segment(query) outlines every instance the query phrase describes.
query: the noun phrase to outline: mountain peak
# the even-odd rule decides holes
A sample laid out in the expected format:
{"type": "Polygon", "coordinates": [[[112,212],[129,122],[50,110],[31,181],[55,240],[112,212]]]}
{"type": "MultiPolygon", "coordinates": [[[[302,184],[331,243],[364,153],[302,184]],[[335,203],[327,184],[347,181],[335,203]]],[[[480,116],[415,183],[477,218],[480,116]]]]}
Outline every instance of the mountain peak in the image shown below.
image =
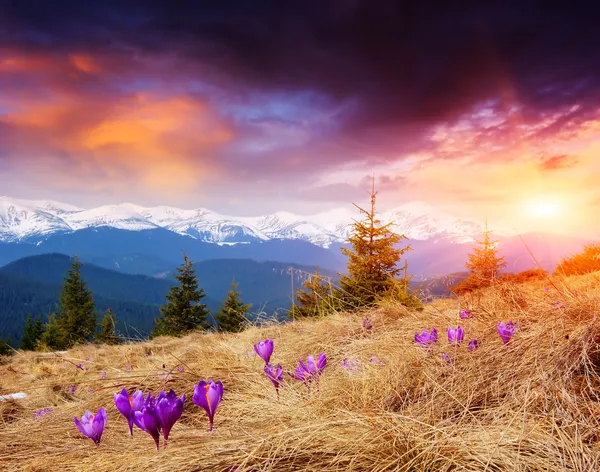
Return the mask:
{"type": "MultiPolygon", "coordinates": [[[[302,215],[285,211],[280,211],[267,215],[251,217],[239,217],[223,215],[204,208],[184,209],[168,206],[146,207],[130,203],[110,204],[88,209],[48,200],[23,200],[0,196],[0,242],[27,240],[31,242],[41,241],[49,235],[56,233],[74,232],[82,229],[106,227],[132,231],[140,231],[161,228],[202,241],[220,244],[235,244],[280,239],[303,240],[322,247],[328,247],[332,244],[345,242],[351,231],[353,219],[361,217],[352,207],[342,207],[311,215],[302,215]]],[[[380,215],[383,222],[392,221],[396,224],[396,231],[404,233],[409,239],[423,240],[438,236],[459,240],[470,239],[482,227],[478,222],[462,220],[443,212],[424,202],[408,202],[380,215]]]]}

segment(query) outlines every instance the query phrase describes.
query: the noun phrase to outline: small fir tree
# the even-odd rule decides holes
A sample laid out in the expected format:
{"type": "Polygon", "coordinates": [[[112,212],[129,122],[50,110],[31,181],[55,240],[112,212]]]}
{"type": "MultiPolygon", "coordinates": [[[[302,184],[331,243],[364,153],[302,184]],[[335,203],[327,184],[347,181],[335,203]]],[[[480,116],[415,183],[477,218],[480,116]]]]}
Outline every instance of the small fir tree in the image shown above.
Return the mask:
{"type": "Polygon", "coordinates": [[[478,247],[474,248],[473,253],[468,255],[468,261],[465,265],[469,272],[468,278],[463,281],[462,285],[476,288],[481,288],[489,286],[500,278],[502,269],[507,265],[503,257],[498,257],[496,246],[497,241],[492,241],[490,237],[491,232],[488,228],[487,221],[486,222],[482,240],[476,240],[478,247]]]}
{"type": "Polygon", "coordinates": [[[44,330],[39,342],[38,347],[43,349],[41,350],[57,350],[64,349],[63,339],[59,330],[57,323],[57,313],[52,313],[48,316],[48,320],[44,327],[44,330]]]}
{"type": "Polygon", "coordinates": [[[167,301],[160,309],[161,316],[155,320],[155,325],[153,336],[165,335],[172,336],[181,336],[188,332],[198,329],[207,329],[211,326],[207,322],[210,312],[206,305],[200,302],[206,295],[203,289],[199,287],[192,263],[186,255],[182,266],[176,269],[180,273],[175,276],[180,285],[172,287],[166,297],[167,301]]]}
{"type": "Polygon", "coordinates": [[[26,350],[32,351],[36,349],[38,343],[44,331],[43,323],[41,317],[38,317],[34,320],[31,314],[29,314],[24,327],[23,334],[21,341],[21,349],[26,350]]]}
{"type": "Polygon", "coordinates": [[[408,245],[402,248],[396,247],[402,240],[407,239],[405,235],[396,233],[391,230],[392,222],[383,225],[377,217],[375,205],[377,193],[373,187],[370,195],[371,207],[367,211],[355,204],[361,214],[366,215],[363,221],[355,220],[353,231],[349,239],[352,248],[341,248],[342,253],[348,257],[347,271],[349,275],[342,275],[340,279],[340,287],[335,296],[341,303],[343,309],[352,309],[370,305],[393,290],[397,299],[399,292],[407,300],[413,299],[408,293],[408,284],[409,278],[406,277],[407,263],[400,267],[399,263],[402,255],[413,248],[408,245]],[[397,278],[403,272],[403,278],[397,278]]]}
{"type": "Polygon", "coordinates": [[[57,308],[55,323],[59,333],[59,344],[66,348],[70,347],[76,344],[90,341],[95,332],[97,324],[97,315],[95,311],[95,304],[91,292],[87,289],[87,285],[81,275],[81,264],[76,256],[72,261],[71,268],[67,273],[57,308]]]}
{"type": "Polygon", "coordinates": [[[228,332],[238,332],[242,330],[243,323],[247,320],[246,315],[251,308],[251,304],[244,304],[240,297],[240,293],[237,289],[237,284],[232,281],[231,288],[216,315],[217,324],[219,331],[228,332]]]}
{"type": "Polygon", "coordinates": [[[118,336],[116,332],[116,321],[115,316],[111,308],[108,308],[100,324],[100,329],[96,337],[96,342],[103,343],[109,345],[113,345],[118,343],[118,336]]]}
{"type": "Polygon", "coordinates": [[[12,346],[12,341],[10,336],[5,340],[0,337],[0,355],[12,355],[14,352],[12,346]]]}
{"type": "Polygon", "coordinates": [[[295,300],[288,314],[288,318],[295,319],[306,317],[318,316],[326,313],[332,309],[330,285],[321,275],[317,266],[315,273],[310,275],[304,282],[301,288],[296,289],[295,300]]]}

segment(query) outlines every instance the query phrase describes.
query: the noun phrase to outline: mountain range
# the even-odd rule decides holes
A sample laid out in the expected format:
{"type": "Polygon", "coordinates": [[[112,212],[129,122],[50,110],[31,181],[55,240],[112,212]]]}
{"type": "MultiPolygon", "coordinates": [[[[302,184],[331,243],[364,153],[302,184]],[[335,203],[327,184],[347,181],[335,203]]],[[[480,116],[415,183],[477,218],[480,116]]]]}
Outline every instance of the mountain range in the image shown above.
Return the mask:
{"type": "MultiPolygon", "coordinates": [[[[108,205],[92,209],[83,209],[67,204],[44,200],[38,201],[0,197],[0,266],[27,256],[57,252],[80,257],[97,265],[127,273],[162,276],[179,264],[184,252],[195,262],[216,259],[247,259],[316,266],[334,271],[345,271],[346,261],[340,250],[347,240],[354,217],[359,219],[358,211],[344,208],[310,216],[281,212],[255,217],[233,217],[219,214],[203,208],[187,210],[163,206],[149,208],[131,204],[108,205]]],[[[483,228],[479,222],[457,218],[426,204],[411,201],[379,216],[383,222],[393,221],[395,231],[406,235],[413,250],[406,253],[410,273],[418,279],[426,279],[464,270],[464,264],[483,228]]],[[[537,266],[532,253],[543,268],[550,270],[563,258],[581,250],[587,239],[547,233],[531,233],[520,236],[495,231],[500,254],[504,256],[508,264],[507,270],[516,272],[537,266]]]]}

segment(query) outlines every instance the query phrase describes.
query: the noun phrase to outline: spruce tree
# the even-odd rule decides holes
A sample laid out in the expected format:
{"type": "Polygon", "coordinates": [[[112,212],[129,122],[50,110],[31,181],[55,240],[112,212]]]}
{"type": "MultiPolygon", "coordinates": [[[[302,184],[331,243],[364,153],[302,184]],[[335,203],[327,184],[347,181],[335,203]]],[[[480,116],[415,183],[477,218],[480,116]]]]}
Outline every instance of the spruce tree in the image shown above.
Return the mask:
{"type": "Polygon", "coordinates": [[[109,345],[113,345],[118,343],[118,336],[116,332],[116,321],[115,316],[111,308],[108,308],[100,324],[100,329],[96,337],[96,342],[103,343],[109,345]]]}
{"type": "Polygon", "coordinates": [[[52,313],[48,316],[48,320],[44,327],[43,333],[40,339],[39,347],[52,350],[60,350],[66,347],[63,342],[63,337],[62,337],[57,324],[57,313],[52,313]]]}
{"type": "Polygon", "coordinates": [[[42,336],[44,329],[41,317],[38,317],[34,320],[30,313],[27,318],[25,326],[24,325],[23,335],[21,339],[21,349],[26,350],[32,351],[36,349],[38,342],[42,336]]]}
{"type": "Polygon", "coordinates": [[[12,343],[10,335],[5,341],[1,336],[0,339],[0,355],[9,355],[13,354],[12,343]]]}
{"type": "Polygon", "coordinates": [[[507,265],[503,257],[498,257],[496,246],[497,241],[492,241],[490,237],[491,232],[488,228],[487,221],[486,222],[482,240],[475,240],[480,247],[475,247],[473,253],[468,256],[468,261],[465,265],[469,272],[467,279],[461,285],[478,288],[490,286],[496,280],[500,277],[501,271],[507,265]]]}
{"type": "Polygon", "coordinates": [[[174,336],[181,336],[188,332],[198,329],[206,329],[210,327],[207,321],[210,312],[206,305],[199,302],[207,295],[199,285],[192,264],[186,254],[182,266],[176,269],[179,273],[175,277],[180,284],[172,287],[166,297],[167,301],[160,309],[161,316],[155,320],[155,325],[153,336],[165,335],[174,336]]]}
{"type": "Polygon", "coordinates": [[[295,300],[288,314],[288,318],[295,319],[306,317],[317,316],[325,313],[332,308],[330,286],[328,282],[321,276],[317,267],[315,273],[310,275],[304,282],[301,288],[296,289],[295,300]]]}
{"type": "Polygon", "coordinates": [[[59,335],[61,345],[67,348],[79,343],[89,341],[95,333],[97,324],[97,316],[95,310],[95,304],[91,292],[87,289],[87,285],[81,276],[81,264],[76,256],[72,261],[71,268],[67,273],[57,307],[56,320],[56,325],[59,335]]]}
{"type": "Polygon", "coordinates": [[[216,315],[217,324],[219,331],[228,332],[238,332],[242,330],[243,323],[247,320],[246,315],[251,308],[251,304],[244,304],[240,298],[240,293],[237,289],[237,283],[231,282],[231,288],[216,315]]]}
{"type": "Polygon", "coordinates": [[[392,222],[384,224],[378,219],[375,206],[377,193],[373,187],[370,194],[371,208],[366,210],[354,204],[365,217],[362,221],[355,221],[349,241],[351,248],[341,248],[342,253],[348,257],[347,270],[349,275],[342,275],[340,279],[340,287],[335,296],[341,303],[343,309],[352,309],[370,305],[393,290],[395,297],[400,295],[408,301],[415,302],[408,294],[408,279],[406,275],[407,264],[401,267],[398,265],[403,254],[412,249],[409,245],[402,248],[396,246],[407,237],[403,234],[396,233],[391,230],[392,222]],[[398,278],[401,272],[405,273],[402,279],[398,278]]]}

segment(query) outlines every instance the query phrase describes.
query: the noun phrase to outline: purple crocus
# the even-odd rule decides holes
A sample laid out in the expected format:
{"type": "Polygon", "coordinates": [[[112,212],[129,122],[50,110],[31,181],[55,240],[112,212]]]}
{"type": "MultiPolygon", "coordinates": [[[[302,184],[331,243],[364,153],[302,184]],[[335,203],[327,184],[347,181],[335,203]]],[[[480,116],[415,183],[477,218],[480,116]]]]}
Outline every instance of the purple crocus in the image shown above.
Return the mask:
{"type": "Polygon", "coordinates": [[[278,396],[279,394],[279,389],[284,381],[283,374],[283,368],[279,363],[276,368],[270,363],[267,365],[265,365],[264,370],[265,373],[274,386],[278,396]]]}
{"type": "Polygon", "coordinates": [[[294,374],[289,374],[293,379],[301,381],[305,383],[307,387],[309,382],[315,378],[317,381],[327,363],[327,359],[325,353],[320,353],[316,362],[313,355],[309,355],[306,364],[299,358],[299,366],[296,367],[294,374]]]}
{"type": "Polygon", "coordinates": [[[447,332],[448,342],[452,344],[457,344],[461,343],[464,339],[464,330],[462,327],[458,326],[457,328],[448,327],[447,332]]]}
{"type": "Polygon", "coordinates": [[[76,368],[83,370],[83,365],[84,364],[80,363],[76,365],[76,368]]]}
{"type": "Polygon", "coordinates": [[[438,340],[438,334],[436,329],[432,327],[431,332],[424,330],[420,333],[416,332],[414,338],[415,342],[422,347],[428,348],[429,347],[438,340]]]}
{"type": "Polygon", "coordinates": [[[126,388],[123,388],[121,392],[114,394],[114,401],[117,409],[127,419],[131,437],[133,434],[133,426],[136,411],[141,411],[144,406],[144,395],[141,390],[137,390],[134,394],[130,396],[126,388]]]}
{"type": "Polygon", "coordinates": [[[148,392],[144,405],[140,411],[134,411],[134,424],[141,429],[149,434],[153,439],[156,445],[157,450],[159,450],[159,444],[161,425],[159,417],[156,408],[155,398],[148,392]]]}
{"type": "Polygon", "coordinates": [[[77,417],[74,417],[75,424],[81,433],[93,440],[96,445],[99,446],[100,440],[106,425],[107,419],[105,410],[102,406],[98,411],[96,415],[92,414],[90,411],[86,411],[80,421],[77,417]]]}
{"type": "Polygon", "coordinates": [[[213,421],[216,410],[223,396],[223,385],[221,381],[215,383],[211,380],[207,381],[201,380],[194,388],[194,394],[192,400],[195,404],[199,406],[205,410],[209,419],[210,425],[210,432],[213,432],[213,421]]]}
{"type": "Polygon", "coordinates": [[[168,438],[170,431],[174,425],[181,416],[184,408],[185,394],[178,398],[173,390],[170,390],[167,395],[163,390],[159,394],[156,403],[156,411],[162,430],[164,441],[164,447],[166,448],[168,438]]]}
{"type": "Polygon", "coordinates": [[[468,345],[468,349],[471,353],[479,347],[479,343],[478,340],[474,339],[470,341],[468,345]]]}
{"type": "Polygon", "coordinates": [[[559,301],[552,303],[552,306],[555,308],[565,308],[566,306],[563,302],[559,301]]]}
{"type": "Polygon", "coordinates": [[[502,322],[498,323],[497,330],[505,346],[508,343],[516,331],[517,326],[511,321],[507,323],[502,322]]]}
{"type": "Polygon", "coordinates": [[[370,331],[373,327],[371,320],[367,317],[365,317],[362,324],[364,329],[368,331],[370,331]]]}
{"type": "Polygon", "coordinates": [[[107,378],[107,374],[106,371],[102,371],[101,374],[101,379],[105,379],[107,378]]]}
{"type": "Polygon", "coordinates": [[[264,341],[260,341],[258,344],[254,344],[254,349],[257,354],[264,360],[266,365],[269,365],[270,358],[273,352],[274,345],[272,340],[268,339],[264,341]]]}
{"type": "Polygon", "coordinates": [[[344,369],[345,369],[349,372],[356,372],[360,370],[360,367],[358,361],[354,358],[344,358],[341,364],[344,369]]]}
{"type": "Polygon", "coordinates": [[[125,366],[125,371],[131,371],[131,366],[129,365],[127,366],[125,366]]]}
{"type": "Polygon", "coordinates": [[[460,310],[459,315],[460,319],[467,319],[472,317],[472,313],[471,310],[464,309],[466,310],[460,310]]]}
{"type": "Polygon", "coordinates": [[[453,360],[451,356],[444,352],[441,355],[442,359],[448,364],[452,364],[453,360]]]}

